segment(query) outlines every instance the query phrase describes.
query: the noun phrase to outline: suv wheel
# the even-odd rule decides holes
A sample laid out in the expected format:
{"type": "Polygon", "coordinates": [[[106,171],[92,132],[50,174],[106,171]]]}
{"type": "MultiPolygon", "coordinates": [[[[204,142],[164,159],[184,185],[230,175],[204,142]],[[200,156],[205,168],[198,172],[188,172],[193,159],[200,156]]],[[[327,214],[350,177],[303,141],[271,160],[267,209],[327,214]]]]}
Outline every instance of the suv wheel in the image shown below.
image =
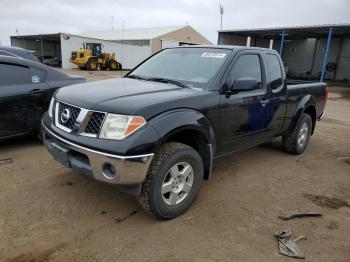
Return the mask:
{"type": "Polygon", "coordinates": [[[308,114],[303,113],[300,117],[296,125],[292,131],[287,135],[282,136],[282,143],[284,150],[290,153],[296,154],[300,154],[303,153],[307,146],[309,142],[311,136],[312,126],[312,120],[310,115],[308,114]]]}
{"type": "Polygon", "coordinates": [[[199,192],[203,178],[204,172],[203,163],[199,154],[192,148],[186,145],[179,143],[171,142],[164,145],[155,157],[151,165],[145,181],[142,186],[141,194],[138,198],[139,205],[147,212],[161,219],[170,219],[176,217],[186,211],[193,203],[199,192]]]}

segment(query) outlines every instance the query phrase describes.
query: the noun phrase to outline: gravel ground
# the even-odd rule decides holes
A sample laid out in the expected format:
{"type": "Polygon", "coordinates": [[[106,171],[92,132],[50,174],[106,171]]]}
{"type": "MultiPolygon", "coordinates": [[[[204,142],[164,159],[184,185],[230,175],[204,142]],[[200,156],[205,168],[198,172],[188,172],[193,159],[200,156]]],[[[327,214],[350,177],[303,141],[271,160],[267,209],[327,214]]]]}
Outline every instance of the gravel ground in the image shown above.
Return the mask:
{"type": "MultiPolygon", "coordinates": [[[[350,88],[332,88],[325,119],[317,124],[316,131],[305,153],[297,157],[280,151],[280,140],[274,141],[272,145],[262,146],[218,160],[211,180],[204,183],[198,199],[187,213],[171,221],[158,221],[139,210],[133,197],[120,193],[110,186],[89,180],[63,167],[52,159],[40,143],[34,139],[21,139],[0,144],[0,159],[11,158],[13,163],[0,162],[0,261],[250,261],[292,261],[292,259],[279,255],[273,233],[279,229],[291,228],[295,236],[303,235],[308,238],[297,243],[306,256],[306,261],[350,262],[350,138],[350,88]],[[321,217],[296,219],[288,221],[280,221],[277,216],[282,212],[292,210],[323,212],[321,217]]],[[[120,76],[119,72],[97,72],[91,73],[74,70],[69,72],[83,74],[90,80],[120,76]]]]}

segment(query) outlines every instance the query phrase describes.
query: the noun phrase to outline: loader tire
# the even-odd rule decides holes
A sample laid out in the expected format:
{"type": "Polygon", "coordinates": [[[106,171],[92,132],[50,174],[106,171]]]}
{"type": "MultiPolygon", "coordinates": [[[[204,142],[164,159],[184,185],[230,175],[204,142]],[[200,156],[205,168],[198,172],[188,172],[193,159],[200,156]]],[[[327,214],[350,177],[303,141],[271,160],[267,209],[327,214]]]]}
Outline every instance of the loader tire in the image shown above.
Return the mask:
{"type": "Polygon", "coordinates": [[[86,65],[87,70],[90,71],[96,71],[98,68],[97,60],[95,59],[89,59],[86,65]]]}

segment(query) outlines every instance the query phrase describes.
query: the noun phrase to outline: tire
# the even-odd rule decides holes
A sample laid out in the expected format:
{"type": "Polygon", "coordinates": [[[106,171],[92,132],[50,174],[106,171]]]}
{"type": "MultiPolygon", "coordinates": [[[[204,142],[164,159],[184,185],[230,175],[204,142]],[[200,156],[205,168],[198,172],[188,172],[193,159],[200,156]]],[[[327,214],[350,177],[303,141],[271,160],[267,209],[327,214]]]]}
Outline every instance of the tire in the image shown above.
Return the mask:
{"type": "Polygon", "coordinates": [[[294,154],[300,154],[304,152],[307,147],[308,144],[311,136],[312,126],[312,119],[310,115],[305,113],[303,113],[299,118],[297,123],[292,131],[282,137],[282,145],[285,151],[294,154]],[[300,136],[304,135],[304,137],[300,136]],[[304,129],[307,128],[307,130],[304,129]]]}
{"type": "Polygon", "coordinates": [[[114,60],[110,60],[109,65],[109,69],[112,71],[116,71],[118,68],[118,63],[114,60]]]}
{"type": "Polygon", "coordinates": [[[118,62],[117,61],[117,66],[118,70],[122,70],[122,64],[118,62]]]}
{"type": "Polygon", "coordinates": [[[163,145],[153,160],[145,180],[142,186],[141,193],[138,197],[138,203],[147,213],[151,214],[160,219],[169,219],[174,218],[185,212],[192,204],[198,195],[202,182],[204,174],[203,162],[199,154],[192,148],[183,144],[174,142],[170,142],[163,145]],[[189,174],[185,180],[184,174],[189,174]],[[162,188],[166,193],[162,193],[162,188]],[[175,174],[178,174],[177,179],[175,174]]]}
{"type": "Polygon", "coordinates": [[[98,68],[97,60],[95,59],[89,59],[86,65],[87,70],[90,71],[96,71],[98,68]]]}

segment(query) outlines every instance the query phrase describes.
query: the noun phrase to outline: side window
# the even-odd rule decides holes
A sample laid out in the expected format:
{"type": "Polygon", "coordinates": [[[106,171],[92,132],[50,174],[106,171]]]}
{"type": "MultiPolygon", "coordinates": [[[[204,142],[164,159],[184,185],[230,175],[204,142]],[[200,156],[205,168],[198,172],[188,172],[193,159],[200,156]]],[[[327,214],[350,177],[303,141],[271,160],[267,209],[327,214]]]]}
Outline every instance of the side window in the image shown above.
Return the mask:
{"type": "Polygon", "coordinates": [[[267,60],[268,66],[267,64],[268,69],[269,79],[269,85],[272,90],[278,89],[282,84],[283,79],[281,66],[279,60],[277,56],[273,54],[267,54],[267,60]]]}
{"type": "Polygon", "coordinates": [[[240,78],[254,78],[257,80],[259,89],[260,88],[262,88],[262,76],[260,59],[258,55],[252,54],[248,54],[250,55],[243,55],[239,57],[231,71],[230,76],[230,84],[233,84],[235,80],[239,79],[240,78]]]}
{"type": "Polygon", "coordinates": [[[9,52],[4,51],[0,50],[0,55],[8,56],[15,57],[15,55],[14,55],[9,52]]]}
{"type": "Polygon", "coordinates": [[[30,72],[29,68],[28,67],[12,64],[10,64],[0,63],[0,85],[12,85],[29,84],[31,83],[30,72]]]}

